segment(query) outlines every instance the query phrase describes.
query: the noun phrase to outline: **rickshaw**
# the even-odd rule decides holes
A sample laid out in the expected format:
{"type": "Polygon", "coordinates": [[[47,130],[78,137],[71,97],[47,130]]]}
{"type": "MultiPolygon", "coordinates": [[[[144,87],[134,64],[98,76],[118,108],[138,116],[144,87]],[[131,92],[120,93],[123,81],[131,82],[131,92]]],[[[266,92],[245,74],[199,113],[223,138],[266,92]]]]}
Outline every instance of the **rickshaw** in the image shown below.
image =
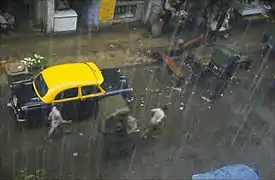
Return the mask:
{"type": "Polygon", "coordinates": [[[199,70],[197,69],[192,78],[193,82],[199,82],[206,77],[208,81],[207,86],[204,90],[204,94],[201,99],[208,101],[206,102],[211,102],[220,94],[222,94],[226,87],[233,74],[236,70],[238,66],[241,62],[240,54],[236,51],[226,46],[221,46],[217,48],[216,48],[211,55],[209,60],[208,61],[204,66],[200,66],[199,70]]]}

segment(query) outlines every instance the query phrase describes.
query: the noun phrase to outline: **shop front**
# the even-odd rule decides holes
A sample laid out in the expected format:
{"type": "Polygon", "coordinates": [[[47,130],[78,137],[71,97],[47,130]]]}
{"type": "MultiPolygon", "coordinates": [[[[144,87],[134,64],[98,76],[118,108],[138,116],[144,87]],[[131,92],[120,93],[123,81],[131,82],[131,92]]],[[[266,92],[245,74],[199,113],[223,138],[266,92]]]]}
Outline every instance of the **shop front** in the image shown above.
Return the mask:
{"type": "Polygon", "coordinates": [[[70,6],[68,1],[66,0],[37,0],[34,5],[35,9],[34,14],[35,23],[40,26],[41,26],[43,31],[47,33],[60,32],[76,31],[77,29],[78,15],[74,9],[70,6]]]}
{"type": "Polygon", "coordinates": [[[145,5],[144,1],[140,1],[122,0],[101,0],[100,8],[99,21],[102,23],[109,23],[128,22],[142,20],[142,15],[144,11],[144,5],[145,5]]]}
{"type": "Polygon", "coordinates": [[[54,19],[54,23],[53,21],[54,27],[53,25],[54,30],[52,31],[57,32],[76,31],[77,27],[78,16],[75,10],[70,7],[67,0],[55,0],[55,4],[54,19]]]}
{"type": "Polygon", "coordinates": [[[250,1],[237,0],[236,2],[235,0],[233,6],[235,9],[239,14],[241,16],[244,18],[254,17],[256,16],[261,17],[259,16],[265,17],[271,9],[271,7],[267,2],[260,0],[248,0],[250,1]]]}
{"type": "Polygon", "coordinates": [[[98,27],[102,24],[109,24],[123,22],[130,22],[135,21],[142,20],[145,13],[145,2],[141,0],[138,1],[124,0],[63,0],[38,0],[36,7],[36,11],[37,21],[42,24],[46,33],[60,32],[75,31],[79,28],[83,28],[98,27]]]}

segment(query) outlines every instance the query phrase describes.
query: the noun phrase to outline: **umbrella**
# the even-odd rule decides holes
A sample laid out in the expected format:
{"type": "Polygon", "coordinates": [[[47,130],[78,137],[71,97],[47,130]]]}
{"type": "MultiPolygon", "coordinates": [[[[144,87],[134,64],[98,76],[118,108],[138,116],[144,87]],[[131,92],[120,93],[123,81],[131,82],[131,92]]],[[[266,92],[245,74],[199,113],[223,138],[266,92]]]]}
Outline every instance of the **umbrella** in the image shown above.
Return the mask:
{"type": "Polygon", "coordinates": [[[192,180],[205,180],[207,179],[218,180],[224,179],[222,180],[229,179],[248,180],[258,180],[260,179],[256,170],[249,167],[245,165],[241,164],[235,164],[237,165],[232,165],[226,166],[216,170],[209,172],[201,174],[196,174],[192,176],[192,180]]]}

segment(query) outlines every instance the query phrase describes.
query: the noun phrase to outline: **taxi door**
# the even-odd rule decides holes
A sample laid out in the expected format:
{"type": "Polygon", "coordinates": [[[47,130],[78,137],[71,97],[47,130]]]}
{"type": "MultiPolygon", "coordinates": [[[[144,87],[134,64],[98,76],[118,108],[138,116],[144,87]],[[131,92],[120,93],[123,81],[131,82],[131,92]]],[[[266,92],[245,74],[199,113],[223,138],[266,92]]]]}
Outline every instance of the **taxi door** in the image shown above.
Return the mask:
{"type": "Polygon", "coordinates": [[[57,94],[57,95],[54,100],[54,103],[59,104],[61,109],[61,113],[64,119],[67,120],[78,120],[78,116],[79,112],[78,113],[79,99],[79,88],[77,87],[73,88],[67,89],[57,94]]]}
{"type": "Polygon", "coordinates": [[[80,89],[81,98],[80,99],[79,110],[81,119],[87,119],[91,117],[96,118],[98,111],[98,106],[99,96],[100,96],[104,93],[100,87],[96,85],[89,85],[87,86],[82,86],[80,89]]]}

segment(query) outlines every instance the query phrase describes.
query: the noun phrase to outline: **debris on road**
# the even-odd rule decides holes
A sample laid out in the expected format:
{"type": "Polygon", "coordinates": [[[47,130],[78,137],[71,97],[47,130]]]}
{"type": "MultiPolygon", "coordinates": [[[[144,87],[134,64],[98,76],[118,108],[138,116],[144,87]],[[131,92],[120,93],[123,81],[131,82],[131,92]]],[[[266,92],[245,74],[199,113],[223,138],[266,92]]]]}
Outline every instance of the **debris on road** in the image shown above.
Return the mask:
{"type": "Polygon", "coordinates": [[[183,90],[181,88],[177,88],[173,87],[170,89],[181,92],[183,90]]]}
{"type": "Polygon", "coordinates": [[[115,45],[111,44],[109,44],[110,49],[111,48],[115,48],[115,45]]]}

